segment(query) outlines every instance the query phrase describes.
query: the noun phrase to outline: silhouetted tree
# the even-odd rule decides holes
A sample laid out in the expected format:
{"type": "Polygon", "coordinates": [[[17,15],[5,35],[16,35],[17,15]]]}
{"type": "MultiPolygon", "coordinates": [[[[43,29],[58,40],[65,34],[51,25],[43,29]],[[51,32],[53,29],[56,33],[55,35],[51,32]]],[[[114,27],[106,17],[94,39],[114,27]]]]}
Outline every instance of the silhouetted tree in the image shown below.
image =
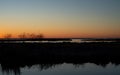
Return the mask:
{"type": "Polygon", "coordinates": [[[43,38],[43,34],[38,34],[30,33],[32,34],[28,33],[24,33],[17,36],[20,38],[43,38]]]}
{"type": "Polygon", "coordinates": [[[23,33],[17,36],[20,38],[26,38],[27,34],[26,36],[26,33],[23,33]]]}
{"type": "Polygon", "coordinates": [[[36,38],[43,38],[44,37],[43,34],[40,34],[36,35],[36,38]]]}
{"type": "Polygon", "coordinates": [[[12,34],[6,34],[5,33],[4,38],[8,39],[12,37],[12,34]]]}
{"type": "Polygon", "coordinates": [[[35,38],[36,35],[33,33],[32,34],[28,34],[28,38],[35,38]]]}

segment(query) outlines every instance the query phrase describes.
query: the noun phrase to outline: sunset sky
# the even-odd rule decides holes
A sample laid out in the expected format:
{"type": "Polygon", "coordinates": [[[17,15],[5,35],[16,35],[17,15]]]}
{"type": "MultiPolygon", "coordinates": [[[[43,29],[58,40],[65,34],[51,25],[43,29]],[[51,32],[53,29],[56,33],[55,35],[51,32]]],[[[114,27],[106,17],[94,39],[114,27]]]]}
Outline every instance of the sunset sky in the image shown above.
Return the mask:
{"type": "Polygon", "coordinates": [[[0,0],[0,37],[1,37],[5,34],[13,34],[15,38],[17,35],[25,32],[26,33],[41,33],[45,36],[44,37],[50,38],[55,37],[65,38],[69,37],[86,38],[120,38],[120,0],[0,0]]]}

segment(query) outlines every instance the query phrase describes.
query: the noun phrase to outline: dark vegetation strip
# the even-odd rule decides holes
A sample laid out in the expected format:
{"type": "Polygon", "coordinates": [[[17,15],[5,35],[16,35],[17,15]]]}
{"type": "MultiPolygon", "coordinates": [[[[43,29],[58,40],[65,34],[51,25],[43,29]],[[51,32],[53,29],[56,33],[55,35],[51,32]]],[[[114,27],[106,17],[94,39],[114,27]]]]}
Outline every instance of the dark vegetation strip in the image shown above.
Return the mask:
{"type": "Polygon", "coordinates": [[[108,57],[110,56],[112,58],[120,56],[120,44],[119,42],[107,43],[102,42],[100,43],[0,43],[0,58],[3,59],[8,59],[8,61],[10,57],[10,59],[14,59],[18,60],[15,58],[24,59],[49,59],[47,58],[52,59],[77,59],[82,57],[86,58],[99,57],[108,57]]]}
{"type": "Polygon", "coordinates": [[[120,42],[120,38],[112,38],[114,39],[110,38],[100,39],[91,38],[85,39],[83,37],[82,41],[111,41],[120,42]]]}

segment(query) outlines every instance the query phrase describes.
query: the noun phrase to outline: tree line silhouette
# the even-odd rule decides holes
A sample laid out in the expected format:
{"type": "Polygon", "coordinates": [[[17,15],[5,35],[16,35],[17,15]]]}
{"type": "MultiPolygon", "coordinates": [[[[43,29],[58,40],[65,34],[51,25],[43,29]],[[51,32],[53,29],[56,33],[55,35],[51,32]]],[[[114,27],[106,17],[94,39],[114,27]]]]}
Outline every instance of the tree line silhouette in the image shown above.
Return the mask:
{"type": "MultiPolygon", "coordinates": [[[[43,38],[44,37],[43,34],[39,33],[40,34],[30,33],[22,33],[17,36],[17,37],[22,39],[23,38],[43,38]]],[[[3,37],[3,38],[8,39],[13,38],[13,35],[11,34],[5,34],[3,37]]]]}

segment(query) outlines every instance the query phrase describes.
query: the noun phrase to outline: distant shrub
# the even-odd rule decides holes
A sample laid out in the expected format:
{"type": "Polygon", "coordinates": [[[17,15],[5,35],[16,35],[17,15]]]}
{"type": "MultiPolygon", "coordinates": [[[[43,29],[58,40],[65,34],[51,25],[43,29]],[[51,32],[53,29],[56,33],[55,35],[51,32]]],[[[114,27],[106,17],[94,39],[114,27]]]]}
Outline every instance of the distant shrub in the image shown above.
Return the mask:
{"type": "Polygon", "coordinates": [[[17,36],[20,38],[43,38],[44,37],[43,34],[39,34],[29,33],[23,33],[17,36]]]}
{"type": "Polygon", "coordinates": [[[5,34],[4,37],[5,38],[7,39],[12,38],[12,34],[5,34]]]}

